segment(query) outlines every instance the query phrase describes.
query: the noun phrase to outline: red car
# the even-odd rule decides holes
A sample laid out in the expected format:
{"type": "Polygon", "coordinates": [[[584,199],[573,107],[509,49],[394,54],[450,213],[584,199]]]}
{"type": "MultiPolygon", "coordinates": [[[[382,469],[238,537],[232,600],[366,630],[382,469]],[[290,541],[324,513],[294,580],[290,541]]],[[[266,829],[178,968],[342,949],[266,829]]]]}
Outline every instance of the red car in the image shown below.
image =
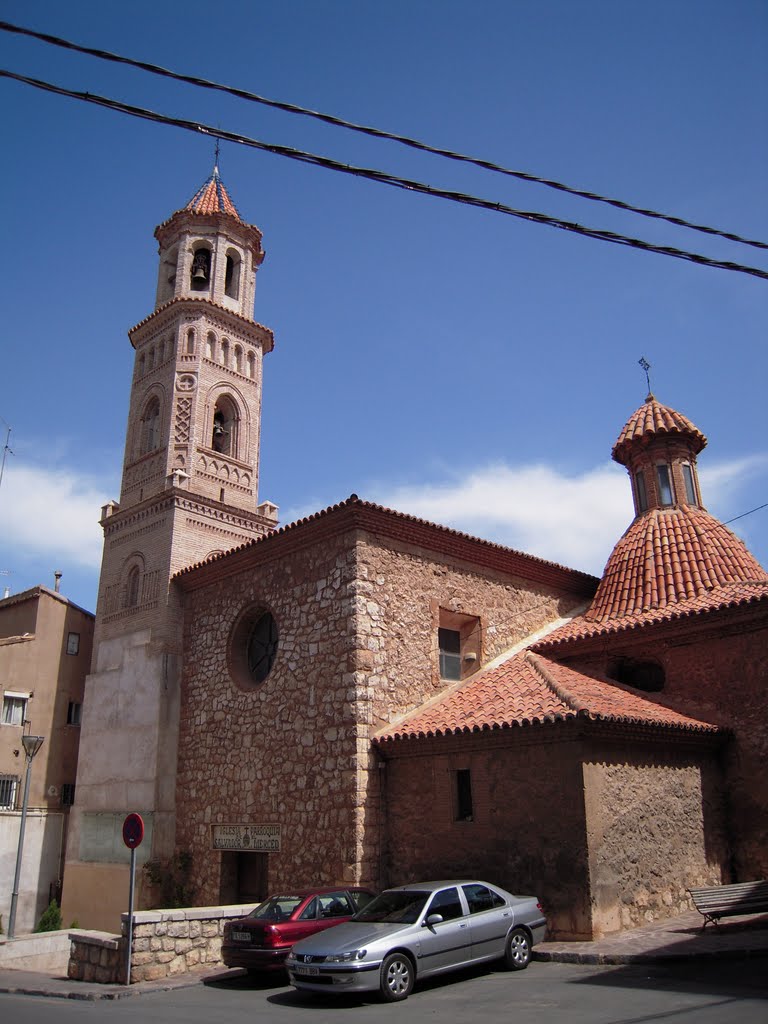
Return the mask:
{"type": "Polygon", "coordinates": [[[229,967],[241,967],[254,972],[284,968],[284,962],[293,944],[299,940],[346,921],[376,895],[367,889],[356,887],[338,887],[301,890],[287,890],[268,899],[242,918],[230,921],[224,927],[221,952],[223,963],[229,967]]]}

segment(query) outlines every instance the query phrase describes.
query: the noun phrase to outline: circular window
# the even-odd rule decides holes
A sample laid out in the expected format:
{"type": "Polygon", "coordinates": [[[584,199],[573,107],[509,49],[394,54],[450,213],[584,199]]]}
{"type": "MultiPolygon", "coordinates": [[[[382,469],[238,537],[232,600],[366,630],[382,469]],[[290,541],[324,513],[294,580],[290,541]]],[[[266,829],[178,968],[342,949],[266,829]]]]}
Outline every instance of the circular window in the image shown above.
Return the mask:
{"type": "Polygon", "coordinates": [[[251,627],[247,642],[247,666],[250,677],[257,683],[262,682],[270,672],[277,652],[278,642],[278,634],[276,624],[272,615],[268,612],[264,612],[251,627]]]}
{"type": "Polygon", "coordinates": [[[279,636],[276,622],[271,612],[260,607],[246,612],[240,619],[233,630],[230,652],[230,663],[235,681],[242,686],[262,683],[267,678],[273,666],[279,646],[279,636]]]}

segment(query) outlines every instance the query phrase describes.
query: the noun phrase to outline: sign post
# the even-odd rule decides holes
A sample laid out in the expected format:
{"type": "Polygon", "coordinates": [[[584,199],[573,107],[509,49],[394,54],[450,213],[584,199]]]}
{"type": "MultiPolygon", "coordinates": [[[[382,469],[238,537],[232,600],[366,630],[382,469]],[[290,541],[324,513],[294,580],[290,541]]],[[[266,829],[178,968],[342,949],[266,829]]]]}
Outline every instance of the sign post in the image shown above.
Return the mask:
{"type": "Polygon", "coordinates": [[[129,893],[127,944],[126,967],[126,977],[125,984],[130,986],[134,896],[135,882],[135,871],[136,849],[141,843],[144,837],[144,824],[140,815],[136,813],[130,813],[125,817],[122,832],[124,844],[131,850],[129,893]]]}

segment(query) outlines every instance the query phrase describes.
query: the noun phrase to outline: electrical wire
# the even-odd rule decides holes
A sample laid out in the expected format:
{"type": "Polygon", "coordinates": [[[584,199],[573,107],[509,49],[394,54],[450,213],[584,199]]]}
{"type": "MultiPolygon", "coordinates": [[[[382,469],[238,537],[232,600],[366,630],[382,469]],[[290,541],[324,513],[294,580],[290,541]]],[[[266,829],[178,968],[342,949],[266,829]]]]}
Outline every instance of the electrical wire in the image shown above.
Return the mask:
{"type": "Polygon", "coordinates": [[[414,149],[456,161],[464,162],[486,170],[544,186],[584,199],[605,204],[622,210],[662,221],[681,227],[758,248],[768,250],[768,243],[743,237],[734,233],[695,223],[676,216],[637,206],[621,200],[606,197],[594,192],[577,188],[527,172],[510,169],[490,161],[430,145],[408,137],[352,122],[293,104],[264,97],[246,90],[214,82],[200,77],[182,74],[151,63],[140,61],[100,49],[83,46],[56,36],[35,31],[0,20],[0,30],[31,37],[49,44],[108,61],[122,64],[199,87],[214,90],[290,113],[316,119],[331,125],[377,138],[394,141],[414,149]]]}
{"type": "Polygon", "coordinates": [[[191,120],[176,118],[93,94],[72,90],[0,68],[0,76],[29,85],[42,90],[90,103],[131,116],[175,127],[268,152],[291,159],[410,191],[515,217],[530,222],[542,224],[591,238],[692,262],[700,265],[746,274],[768,280],[768,271],[729,261],[718,260],[674,247],[659,245],[604,229],[592,228],[534,211],[526,211],[468,194],[436,188],[415,180],[404,178],[379,170],[341,163],[332,159],[292,148],[268,143],[191,120]]]}

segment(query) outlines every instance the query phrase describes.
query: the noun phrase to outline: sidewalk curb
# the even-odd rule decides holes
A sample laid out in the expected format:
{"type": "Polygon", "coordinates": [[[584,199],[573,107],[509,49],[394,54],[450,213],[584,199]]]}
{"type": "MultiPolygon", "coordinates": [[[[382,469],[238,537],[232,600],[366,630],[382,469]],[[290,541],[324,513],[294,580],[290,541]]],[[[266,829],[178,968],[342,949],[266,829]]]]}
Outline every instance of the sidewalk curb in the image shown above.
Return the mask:
{"type": "Polygon", "coordinates": [[[557,962],[570,964],[607,965],[653,964],[657,965],[730,959],[748,959],[768,956],[768,949],[753,949],[744,948],[716,951],[702,951],[698,953],[669,953],[665,954],[643,953],[622,954],[533,950],[532,959],[541,962],[557,962]]]}

